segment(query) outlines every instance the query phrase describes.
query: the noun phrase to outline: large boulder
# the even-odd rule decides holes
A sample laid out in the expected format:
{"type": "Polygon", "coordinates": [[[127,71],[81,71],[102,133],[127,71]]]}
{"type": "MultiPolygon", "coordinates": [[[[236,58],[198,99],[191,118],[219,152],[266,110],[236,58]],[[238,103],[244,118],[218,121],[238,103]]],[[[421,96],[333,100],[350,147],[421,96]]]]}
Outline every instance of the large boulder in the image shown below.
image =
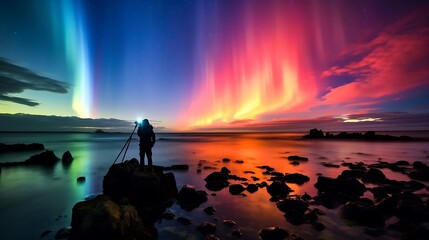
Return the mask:
{"type": "Polygon", "coordinates": [[[38,143],[26,144],[11,144],[11,145],[0,143],[0,153],[7,152],[26,151],[34,151],[43,150],[45,149],[43,144],[38,143]]]}
{"type": "Polygon", "coordinates": [[[287,198],[281,200],[277,202],[277,206],[281,211],[285,213],[286,220],[292,224],[297,225],[301,225],[304,221],[304,215],[308,207],[308,204],[300,199],[287,198]]]}
{"type": "Polygon", "coordinates": [[[100,195],[91,200],[80,202],[73,207],[71,224],[72,228],[71,232],[70,239],[113,239],[123,239],[127,240],[138,239],[142,240],[157,239],[157,233],[155,228],[151,226],[145,226],[139,216],[137,211],[134,206],[128,204],[120,205],[117,204],[108,197],[104,195],[100,195]]]}
{"type": "Polygon", "coordinates": [[[382,171],[378,169],[374,168],[370,168],[362,177],[362,181],[364,182],[371,183],[376,183],[380,184],[382,183],[386,183],[388,180],[382,171]]]}
{"type": "Polygon", "coordinates": [[[273,181],[268,187],[267,185],[267,191],[271,196],[275,198],[279,198],[286,197],[289,193],[293,191],[288,185],[281,181],[275,180],[277,181],[273,181]]]}
{"type": "Polygon", "coordinates": [[[189,185],[185,185],[179,192],[178,196],[178,200],[181,207],[184,209],[189,211],[194,209],[200,206],[200,205],[208,200],[207,194],[206,192],[201,190],[199,191],[195,190],[194,186],[189,185]]]}
{"type": "Polygon", "coordinates": [[[270,227],[263,229],[258,232],[259,238],[261,240],[282,240],[286,239],[289,235],[289,233],[285,230],[283,228],[275,227],[270,227]]]}
{"type": "Polygon", "coordinates": [[[212,191],[218,191],[228,186],[229,185],[228,178],[229,180],[228,172],[223,169],[222,170],[224,171],[220,172],[214,172],[210,174],[204,179],[206,182],[206,188],[212,191]]]}
{"type": "Polygon", "coordinates": [[[66,165],[71,164],[71,163],[73,160],[73,158],[70,152],[71,151],[66,151],[62,156],[62,163],[66,165]]]}
{"type": "Polygon", "coordinates": [[[27,161],[26,159],[25,164],[32,165],[38,165],[51,166],[58,162],[59,160],[59,158],[55,155],[53,151],[43,151],[45,152],[31,156],[27,161]]]}
{"type": "Polygon", "coordinates": [[[286,174],[283,178],[284,181],[290,183],[295,183],[299,185],[305,184],[304,183],[309,181],[311,179],[307,176],[299,173],[292,173],[290,174],[286,174]]]}
{"type": "Polygon", "coordinates": [[[174,174],[170,173],[163,173],[160,167],[154,166],[153,171],[148,172],[139,170],[139,162],[135,159],[133,159],[122,163],[112,165],[103,180],[103,193],[109,196],[115,201],[125,197],[129,199],[130,203],[134,205],[139,209],[147,208],[175,198],[177,195],[177,188],[174,174]]]}
{"type": "Polygon", "coordinates": [[[371,227],[384,227],[385,221],[384,217],[382,213],[379,209],[375,207],[372,201],[368,199],[356,199],[358,200],[351,201],[342,207],[342,216],[346,219],[354,222],[359,225],[371,227]]]}

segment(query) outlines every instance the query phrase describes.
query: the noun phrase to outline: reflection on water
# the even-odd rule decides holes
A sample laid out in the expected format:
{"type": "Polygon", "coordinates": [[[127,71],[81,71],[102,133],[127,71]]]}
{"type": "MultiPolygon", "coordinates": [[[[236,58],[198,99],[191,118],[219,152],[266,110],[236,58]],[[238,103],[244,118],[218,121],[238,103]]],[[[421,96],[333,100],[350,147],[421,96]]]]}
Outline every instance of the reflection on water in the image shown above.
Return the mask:
{"type": "MultiPolygon", "coordinates": [[[[262,174],[263,170],[255,167],[261,165],[268,165],[283,173],[301,173],[310,177],[310,181],[302,185],[288,184],[297,194],[309,193],[312,197],[317,193],[314,187],[318,174],[335,177],[346,168],[329,168],[322,166],[323,161],[339,165],[343,161],[373,163],[379,160],[394,162],[401,160],[429,162],[426,142],[393,142],[315,141],[297,140],[301,134],[270,133],[246,134],[157,134],[159,139],[153,150],[155,164],[166,166],[185,163],[191,165],[188,172],[175,172],[176,180],[179,188],[188,183],[211,194],[205,187],[204,178],[214,170],[203,167],[221,168],[226,165],[235,175],[247,178],[249,183],[255,182],[250,176],[261,178],[258,182],[269,181],[270,176],[262,174]],[[288,155],[296,155],[308,157],[309,161],[296,166],[289,164],[288,155]],[[231,162],[221,162],[224,157],[230,158],[231,162]],[[198,165],[201,161],[201,173],[197,173],[198,165]],[[245,163],[235,163],[241,159],[245,163]],[[244,173],[253,170],[254,174],[244,173]]],[[[55,231],[70,224],[72,207],[78,201],[85,199],[88,195],[101,193],[103,177],[124,144],[129,134],[99,134],[53,133],[7,134],[1,133],[0,142],[9,143],[42,143],[59,157],[68,149],[75,158],[70,166],[64,166],[60,163],[50,168],[32,166],[3,168],[0,174],[0,226],[9,231],[0,231],[0,239],[37,239],[42,232],[49,229],[55,231]],[[78,184],[75,179],[80,176],[86,176],[86,181],[82,184],[78,184]]],[[[283,215],[269,199],[269,195],[264,188],[252,194],[247,192],[247,197],[233,196],[224,188],[198,208],[190,212],[182,210],[175,204],[169,209],[177,215],[191,218],[195,224],[188,226],[177,225],[176,221],[161,220],[157,223],[160,239],[184,238],[189,239],[201,239],[201,235],[195,229],[197,225],[205,221],[215,222],[214,217],[219,218],[217,235],[223,239],[233,239],[231,233],[233,228],[240,228],[244,234],[243,239],[255,239],[258,229],[270,226],[278,226],[283,227],[308,239],[317,238],[355,238],[363,234],[363,229],[355,227],[346,226],[338,214],[338,210],[325,210],[327,214],[319,219],[328,227],[324,232],[317,232],[309,225],[294,226],[285,221],[283,215]],[[206,206],[213,206],[218,210],[212,217],[202,211],[206,206]],[[232,219],[238,223],[232,228],[221,224],[222,219],[232,219]]],[[[0,162],[15,161],[23,161],[38,152],[0,154],[0,162]]],[[[138,139],[133,138],[126,158],[138,157],[138,139]]],[[[383,170],[389,178],[400,180],[409,180],[407,176],[399,173],[383,170]]],[[[232,179],[230,183],[241,183],[232,179]]],[[[383,237],[389,239],[389,235],[383,237]]]]}

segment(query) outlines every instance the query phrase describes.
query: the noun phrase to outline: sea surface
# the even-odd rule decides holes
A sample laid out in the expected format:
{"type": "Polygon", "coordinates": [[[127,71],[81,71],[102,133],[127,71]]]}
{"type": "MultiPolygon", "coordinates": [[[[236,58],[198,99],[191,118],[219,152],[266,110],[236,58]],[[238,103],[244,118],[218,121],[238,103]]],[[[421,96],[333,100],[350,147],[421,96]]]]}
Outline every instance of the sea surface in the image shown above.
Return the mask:
{"type": "MultiPolygon", "coordinates": [[[[231,195],[227,188],[217,192],[215,196],[210,195],[213,192],[206,189],[204,178],[209,174],[225,166],[235,175],[249,179],[249,183],[254,182],[250,177],[255,176],[269,183],[270,176],[262,174],[263,170],[255,167],[261,165],[268,165],[283,173],[301,173],[310,177],[310,181],[302,185],[287,184],[295,191],[291,194],[307,194],[314,196],[318,193],[314,185],[319,174],[331,177],[339,175],[347,167],[329,168],[322,165],[323,161],[340,165],[343,161],[356,162],[375,163],[380,160],[394,163],[400,160],[429,162],[429,142],[373,142],[342,140],[301,140],[302,133],[229,133],[175,134],[158,133],[156,145],[153,149],[154,164],[165,166],[176,164],[189,164],[189,171],[174,171],[179,191],[185,184],[191,184],[198,190],[208,191],[209,200],[193,211],[184,211],[175,203],[168,209],[178,217],[187,217],[193,219],[193,224],[186,226],[180,225],[174,220],[159,220],[156,224],[160,239],[204,239],[195,228],[205,221],[216,223],[218,228],[216,235],[222,239],[237,239],[231,236],[232,229],[240,228],[243,234],[242,239],[257,239],[257,233],[260,229],[271,226],[282,227],[307,239],[374,239],[364,233],[364,228],[347,224],[340,216],[339,209],[331,210],[316,206],[326,213],[318,218],[327,228],[319,233],[308,224],[294,226],[287,222],[274,203],[269,201],[270,197],[265,188],[253,193],[246,192],[246,197],[231,195]],[[296,166],[290,164],[287,158],[290,154],[308,157],[309,161],[296,166]],[[202,211],[209,206],[215,207],[216,211],[212,217],[202,211]],[[225,218],[238,222],[234,227],[225,226],[222,222],[225,218]],[[222,162],[222,158],[231,158],[230,162],[222,162]],[[244,171],[254,171],[256,174],[245,174],[244,171]],[[241,159],[245,163],[235,163],[241,159]],[[202,169],[201,173],[197,173],[197,169],[202,169]]],[[[53,167],[24,166],[2,167],[0,175],[0,239],[40,239],[40,235],[47,230],[52,230],[43,239],[53,239],[59,229],[70,226],[72,206],[78,202],[102,192],[103,177],[130,135],[129,133],[0,133],[0,142],[9,144],[20,143],[43,143],[46,149],[53,150],[60,159],[64,151],[70,151],[74,158],[70,167],[63,166],[60,161],[53,167]],[[86,176],[86,181],[80,184],[75,180],[80,176],[86,176]]],[[[0,162],[23,161],[42,151],[25,152],[0,154],[0,162]]],[[[125,159],[138,158],[138,137],[134,135],[125,159]]],[[[410,180],[407,175],[382,169],[388,178],[399,180],[410,180]]],[[[406,135],[416,137],[429,137],[429,132],[397,132],[390,135],[406,135]]],[[[396,239],[400,236],[392,231],[388,231],[378,239],[396,239]]],[[[367,191],[364,196],[372,199],[372,194],[367,191]]],[[[230,183],[242,183],[231,179],[230,183]]],[[[390,218],[387,223],[396,221],[390,218]]]]}

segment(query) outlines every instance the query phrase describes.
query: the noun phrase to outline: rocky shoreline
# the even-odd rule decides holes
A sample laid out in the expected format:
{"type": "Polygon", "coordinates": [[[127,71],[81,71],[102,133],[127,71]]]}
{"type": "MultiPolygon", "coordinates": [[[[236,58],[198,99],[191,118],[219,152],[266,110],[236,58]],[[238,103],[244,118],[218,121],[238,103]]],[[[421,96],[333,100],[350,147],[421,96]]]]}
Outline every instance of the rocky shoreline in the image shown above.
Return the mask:
{"type": "Polygon", "coordinates": [[[340,140],[353,140],[376,141],[428,141],[428,139],[422,138],[418,138],[407,136],[400,136],[384,135],[378,134],[374,131],[368,131],[364,133],[358,132],[354,132],[350,133],[346,132],[341,132],[337,134],[333,134],[329,132],[325,133],[321,130],[316,128],[309,130],[309,134],[303,136],[303,139],[323,139],[327,140],[331,139],[340,140]]]}

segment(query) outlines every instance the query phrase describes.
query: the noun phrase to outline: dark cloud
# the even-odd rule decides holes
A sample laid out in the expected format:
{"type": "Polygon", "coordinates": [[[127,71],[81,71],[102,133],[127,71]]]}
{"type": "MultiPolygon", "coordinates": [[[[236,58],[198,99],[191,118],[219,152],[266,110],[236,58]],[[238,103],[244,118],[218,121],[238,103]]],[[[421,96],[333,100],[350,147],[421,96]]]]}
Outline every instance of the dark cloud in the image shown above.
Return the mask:
{"type": "Polygon", "coordinates": [[[378,131],[398,131],[429,130],[429,113],[422,113],[388,112],[386,113],[352,114],[339,117],[329,116],[307,119],[289,119],[258,122],[248,122],[238,126],[234,124],[194,129],[196,131],[273,131],[296,132],[305,132],[312,128],[318,128],[327,131],[367,131],[371,130],[378,131]]]}
{"type": "Polygon", "coordinates": [[[30,106],[36,106],[40,104],[34,100],[12,96],[10,94],[16,94],[21,93],[26,90],[45,91],[56,93],[67,93],[67,89],[69,88],[69,84],[56,80],[46,77],[40,75],[28,69],[14,64],[4,58],[0,58],[0,101],[7,101],[25,105],[30,106]]]}
{"type": "MultiPolygon", "coordinates": [[[[68,117],[58,116],[35,115],[18,113],[18,114],[0,114],[0,131],[17,131],[30,132],[34,131],[45,132],[93,132],[97,129],[102,129],[107,132],[131,132],[134,127],[134,121],[130,121],[110,118],[108,119],[102,118],[98,119],[82,118],[72,116],[68,117]]],[[[158,120],[150,120],[157,132],[170,131],[170,130],[160,125],[158,120]]]]}

